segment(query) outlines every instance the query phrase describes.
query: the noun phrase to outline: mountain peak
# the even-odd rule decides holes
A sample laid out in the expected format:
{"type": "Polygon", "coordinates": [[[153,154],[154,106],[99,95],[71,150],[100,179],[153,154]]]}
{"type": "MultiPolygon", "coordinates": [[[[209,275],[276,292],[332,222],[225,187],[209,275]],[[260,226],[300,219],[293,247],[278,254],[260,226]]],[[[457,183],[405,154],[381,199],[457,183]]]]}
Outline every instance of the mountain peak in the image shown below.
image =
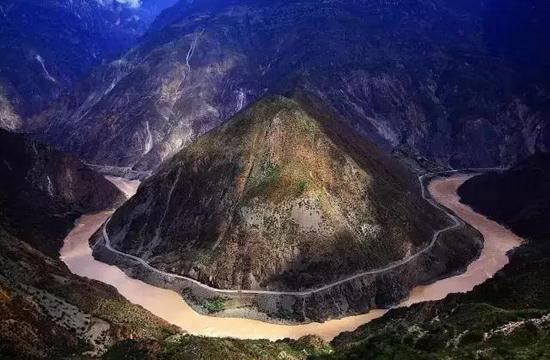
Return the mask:
{"type": "Polygon", "coordinates": [[[280,96],[274,96],[262,100],[237,116],[233,120],[199,139],[186,154],[194,154],[199,158],[203,156],[223,156],[232,159],[240,157],[243,162],[242,167],[247,177],[242,187],[242,201],[248,201],[259,198],[277,202],[303,196],[307,193],[321,190],[322,173],[329,174],[326,162],[316,156],[317,148],[326,140],[317,120],[313,118],[294,100],[280,96]]]}

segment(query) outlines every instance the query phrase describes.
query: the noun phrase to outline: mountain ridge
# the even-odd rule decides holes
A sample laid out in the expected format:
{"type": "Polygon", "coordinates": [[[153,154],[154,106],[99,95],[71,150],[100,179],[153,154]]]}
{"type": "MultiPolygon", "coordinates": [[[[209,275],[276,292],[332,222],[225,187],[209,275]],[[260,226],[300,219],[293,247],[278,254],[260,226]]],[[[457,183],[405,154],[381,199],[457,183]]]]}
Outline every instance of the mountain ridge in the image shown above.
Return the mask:
{"type": "Polygon", "coordinates": [[[155,170],[160,163],[194,141],[196,137],[226,121],[245,106],[267,95],[286,93],[298,88],[306,89],[345,119],[351,128],[389,151],[397,152],[425,167],[475,167],[506,164],[548,146],[548,130],[544,119],[547,88],[544,82],[525,78],[521,68],[511,61],[494,55],[485,40],[485,17],[493,14],[475,5],[452,5],[441,1],[365,2],[334,2],[222,2],[218,4],[181,2],[162,14],[141,43],[121,59],[100,69],[83,83],[74,96],[62,100],[35,120],[37,133],[63,149],[77,153],[91,163],[140,171],[155,170]],[[520,133],[514,130],[519,123],[526,125],[520,133]],[[146,145],[150,138],[153,146],[149,150],[146,145]],[[121,72],[120,63],[126,64],[121,72]]]}

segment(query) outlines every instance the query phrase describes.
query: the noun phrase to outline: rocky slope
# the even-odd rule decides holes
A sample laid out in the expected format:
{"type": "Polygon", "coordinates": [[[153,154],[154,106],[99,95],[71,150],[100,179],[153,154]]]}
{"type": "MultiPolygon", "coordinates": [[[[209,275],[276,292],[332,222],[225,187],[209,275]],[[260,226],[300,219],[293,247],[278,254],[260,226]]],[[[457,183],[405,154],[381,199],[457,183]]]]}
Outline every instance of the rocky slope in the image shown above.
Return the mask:
{"type": "Polygon", "coordinates": [[[0,238],[0,359],[39,359],[86,358],[90,355],[100,354],[117,341],[129,338],[163,338],[177,332],[175,328],[155,317],[140,307],[130,304],[112,287],[73,275],[58,258],[58,251],[66,234],[74,225],[74,220],[82,213],[113,207],[123,199],[122,194],[109,182],[99,175],[92,172],[75,159],[43,145],[24,140],[21,136],[0,130],[0,238]]]}
{"type": "Polygon", "coordinates": [[[100,175],[95,173],[72,156],[63,154],[51,147],[27,140],[20,136],[0,129],[0,209],[0,213],[3,217],[4,225],[9,227],[14,235],[25,240],[32,246],[48,255],[56,255],[62,244],[62,239],[75,219],[82,214],[113,207],[125,200],[124,196],[115,186],[100,175]]]}
{"type": "MultiPolygon", "coordinates": [[[[157,318],[142,308],[132,304],[122,297],[113,287],[94,281],[73,275],[57,257],[49,256],[28,245],[25,237],[14,236],[11,228],[4,226],[4,219],[0,218],[0,359],[90,359],[89,355],[100,354],[116,342],[127,339],[163,339],[167,336],[177,333],[178,329],[157,318]]],[[[56,236],[57,231],[43,233],[41,240],[45,243],[51,241],[50,236],[56,236]]],[[[37,213],[43,209],[35,209],[37,213]]]]}
{"type": "MultiPolygon", "coordinates": [[[[512,36],[501,38],[504,14],[520,13],[516,2],[471,2],[456,4],[438,0],[376,1],[272,1],[248,0],[244,1],[182,1],[158,18],[142,42],[122,58],[95,71],[73,95],[60,101],[36,120],[36,132],[63,149],[75,152],[91,163],[111,166],[107,171],[123,173],[131,169],[140,171],[153,169],[203,133],[228,119],[248,104],[267,94],[284,92],[300,87],[315,95],[342,115],[355,130],[381,145],[399,152],[425,165],[434,163],[459,167],[508,163],[548,146],[548,83],[530,68],[528,77],[524,66],[509,56],[512,36]]],[[[533,1],[536,10],[514,20],[525,29],[517,42],[545,33],[545,27],[529,26],[533,13],[544,13],[547,1],[533,1]]]]}
{"type": "Polygon", "coordinates": [[[118,56],[130,47],[138,37],[142,35],[158,13],[176,1],[156,2],[152,0],[147,0],[139,7],[129,6],[135,2],[111,0],[53,0],[49,1],[31,0],[1,0],[0,5],[0,51],[3,55],[0,59],[0,127],[15,130],[23,128],[28,117],[40,111],[53,100],[70,88],[93,68],[108,59],[118,56]]]}
{"type": "Polygon", "coordinates": [[[466,294],[450,295],[445,300],[414,305],[410,308],[394,310],[382,318],[362,327],[354,332],[340,335],[332,343],[334,353],[326,356],[314,357],[314,359],[349,359],[366,358],[379,359],[404,357],[408,359],[550,359],[550,229],[546,220],[550,217],[550,202],[547,195],[550,191],[547,172],[541,170],[549,168],[550,162],[547,154],[537,154],[502,174],[491,174],[479,176],[466,182],[460,190],[462,201],[492,217],[500,220],[529,241],[510,254],[510,262],[491,279],[466,294]],[[533,195],[533,191],[538,193],[538,200],[533,195]]]}
{"type": "Polygon", "coordinates": [[[140,257],[160,270],[187,276],[219,289],[243,289],[289,291],[281,294],[218,294],[184,280],[166,279],[124,259],[98,245],[106,245],[102,231],[94,239],[94,255],[105,261],[132,269],[132,275],[161,286],[167,286],[182,292],[190,302],[212,312],[224,310],[224,306],[211,311],[213,298],[236,299],[227,307],[252,308],[271,317],[305,321],[325,319],[350,313],[359,313],[375,306],[387,306],[404,298],[415,284],[427,282],[461,269],[478,254],[480,243],[473,231],[446,233],[431,251],[404,266],[377,274],[371,274],[316,292],[298,292],[319,288],[358,273],[381,268],[419,252],[430,244],[435,231],[451,225],[450,218],[421,198],[418,180],[395,161],[345,127],[338,117],[311,113],[298,101],[282,97],[269,97],[258,102],[225,124],[200,137],[191,145],[161,167],[158,173],[145,181],[132,199],[116,211],[106,228],[110,243],[115,249],[140,257]]]}

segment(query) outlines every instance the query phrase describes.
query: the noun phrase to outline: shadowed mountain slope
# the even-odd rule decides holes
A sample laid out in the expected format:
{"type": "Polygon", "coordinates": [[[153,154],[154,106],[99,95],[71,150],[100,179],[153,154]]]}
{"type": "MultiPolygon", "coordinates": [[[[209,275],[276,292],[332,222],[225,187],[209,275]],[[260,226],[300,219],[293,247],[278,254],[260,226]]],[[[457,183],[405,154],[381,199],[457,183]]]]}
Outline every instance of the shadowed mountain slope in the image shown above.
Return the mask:
{"type": "Polygon", "coordinates": [[[476,177],[465,183],[458,191],[464,202],[470,205],[477,211],[487,215],[491,218],[508,226],[516,233],[533,237],[550,236],[550,222],[548,216],[550,212],[550,153],[538,153],[519,163],[504,173],[491,173],[476,177]]]}
{"type": "Polygon", "coordinates": [[[3,225],[12,230],[14,235],[46,254],[52,256],[57,255],[64,237],[76,218],[82,214],[111,208],[124,201],[124,195],[111,183],[102,176],[94,172],[72,156],[64,154],[46,145],[24,139],[21,135],[11,133],[0,129],[0,211],[3,225]]]}
{"type": "Polygon", "coordinates": [[[357,331],[341,334],[331,343],[335,353],[312,358],[317,359],[358,359],[367,358],[380,359],[393,358],[420,359],[440,359],[444,358],[461,359],[550,359],[550,231],[547,220],[550,216],[548,169],[550,163],[548,154],[536,154],[506,171],[481,175],[468,180],[459,190],[461,201],[487,216],[500,221],[528,241],[510,254],[510,262],[491,279],[476,287],[470,293],[449,295],[444,300],[413,305],[409,308],[393,310],[380,319],[361,327],[357,331]]]}

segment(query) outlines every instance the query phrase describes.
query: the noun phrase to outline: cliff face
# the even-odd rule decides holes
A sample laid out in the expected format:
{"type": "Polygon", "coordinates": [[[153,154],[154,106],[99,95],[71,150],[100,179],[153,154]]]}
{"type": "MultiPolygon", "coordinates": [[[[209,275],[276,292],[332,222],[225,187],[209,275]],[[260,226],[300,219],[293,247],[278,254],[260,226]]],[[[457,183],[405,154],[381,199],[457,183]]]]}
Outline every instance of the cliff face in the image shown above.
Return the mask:
{"type": "Polygon", "coordinates": [[[75,158],[36,142],[26,140],[21,136],[0,129],[0,212],[3,217],[3,224],[10,228],[17,237],[22,238],[34,247],[49,255],[57,254],[63,238],[75,219],[83,213],[97,211],[114,207],[124,201],[124,195],[112,184],[100,175],[95,173],[75,158]]]}
{"type": "Polygon", "coordinates": [[[153,169],[203,133],[228,119],[248,104],[266,95],[301,88],[320,98],[346,119],[352,128],[382,146],[400,152],[420,163],[460,166],[477,166],[508,163],[548,146],[549,133],[547,123],[548,84],[539,77],[526,77],[523,67],[498,50],[509,42],[494,35],[500,23],[495,24],[496,11],[474,4],[451,5],[444,1],[428,0],[387,2],[377,1],[248,1],[221,1],[181,2],[158,17],[141,43],[120,59],[96,70],[73,95],[60,101],[36,120],[36,133],[44,133],[47,140],[67,150],[76,152],[91,163],[121,167],[119,171],[153,169]]]}
{"type": "Polygon", "coordinates": [[[220,288],[271,289],[305,289],[321,285],[355,273],[383,266],[417,252],[431,242],[433,231],[447,225],[448,218],[420,197],[417,179],[374,147],[341,129],[327,127],[304,110],[298,102],[282,97],[272,97],[260,101],[225,124],[201,137],[162,167],[158,173],[143,183],[137,195],[115,213],[107,228],[113,247],[140,256],[167,271],[187,275],[220,288]]]}
{"type": "Polygon", "coordinates": [[[24,128],[27,118],[43,110],[51,101],[67,91],[72,85],[90,72],[92,68],[123,53],[145,32],[148,26],[162,9],[176,1],[144,1],[141,7],[135,8],[115,0],[104,1],[100,0],[2,0],[0,4],[0,51],[3,55],[0,59],[0,127],[15,130],[24,128]]]}

